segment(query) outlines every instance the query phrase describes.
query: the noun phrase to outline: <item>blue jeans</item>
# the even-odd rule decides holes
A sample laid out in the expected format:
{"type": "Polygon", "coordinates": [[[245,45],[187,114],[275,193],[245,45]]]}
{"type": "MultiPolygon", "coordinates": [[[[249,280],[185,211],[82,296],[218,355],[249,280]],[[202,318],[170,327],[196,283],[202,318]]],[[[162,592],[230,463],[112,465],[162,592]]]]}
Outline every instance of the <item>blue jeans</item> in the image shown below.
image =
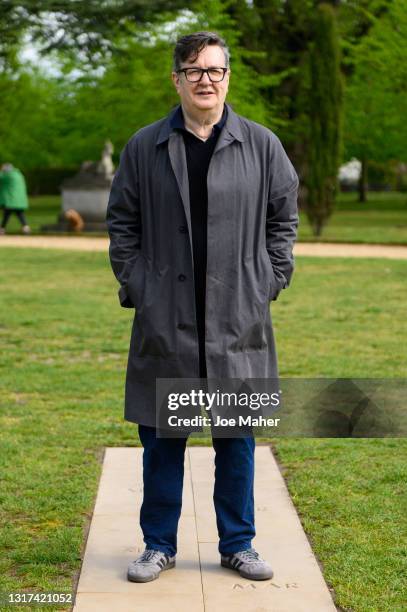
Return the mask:
{"type": "MultiPolygon", "coordinates": [[[[156,428],[138,425],[139,436],[144,449],[143,454],[143,472],[144,494],[140,512],[140,523],[146,548],[159,550],[173,557],[177,551],[177,529],[181,512],[184,471],[184,458],[187,438],[156,438],[156,428]]],[[[219,539],[218,549],[220,553],[231,554],[251,547],[251,540],[255,537],[254,514],[254,461],[255,441],[253,437],[233,438],[211,438],[215,453],[215,483],[213,496],[219,539]]]]}

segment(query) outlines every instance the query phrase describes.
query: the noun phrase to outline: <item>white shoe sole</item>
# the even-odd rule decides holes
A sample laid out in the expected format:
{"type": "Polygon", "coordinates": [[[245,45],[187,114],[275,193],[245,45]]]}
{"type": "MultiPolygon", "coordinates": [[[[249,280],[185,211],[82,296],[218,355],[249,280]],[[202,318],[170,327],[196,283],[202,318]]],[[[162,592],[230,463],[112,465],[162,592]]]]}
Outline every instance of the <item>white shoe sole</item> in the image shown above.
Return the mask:
{"type": "Polygon", "coordinates": [[[236,571],[243,577],[250,580],[267,580],[273,578],[274,574],[272,571],[270,575],[252,574],[247,574],[242,570],[236,568],[232,566],[229,562],[221,560],[221,566],[236,571]]]}

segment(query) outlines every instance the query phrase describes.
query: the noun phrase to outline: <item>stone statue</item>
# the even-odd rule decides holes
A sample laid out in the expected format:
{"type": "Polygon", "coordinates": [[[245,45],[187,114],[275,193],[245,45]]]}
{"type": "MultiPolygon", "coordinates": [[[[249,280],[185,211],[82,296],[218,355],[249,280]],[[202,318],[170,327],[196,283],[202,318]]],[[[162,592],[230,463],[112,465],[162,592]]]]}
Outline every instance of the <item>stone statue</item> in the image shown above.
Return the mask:
{"type": "Polygon", "coordinates": [[[102,151],[102,156],[100,161],[98,164],[98,172],[103,175],[107,177],[113,177],[114,171],[114,166],[112,160],[112,155],[114,151],[113,145],[110,140],[107,140],[104,147],[102,151]]]}
{"type": "Polygon", "coordinates": [[[89,161],[84,161],[81,165],[79,172],[73,178],[65,180],[63,183],[63,187],[70,186],[82,186],[91,184],[100,185],[109,180],[110,185],[114,174],[114,166],[112,160],[113,146],[111,141],[107,140],[102,151],[101,159],[97,162],[89,161]]]}

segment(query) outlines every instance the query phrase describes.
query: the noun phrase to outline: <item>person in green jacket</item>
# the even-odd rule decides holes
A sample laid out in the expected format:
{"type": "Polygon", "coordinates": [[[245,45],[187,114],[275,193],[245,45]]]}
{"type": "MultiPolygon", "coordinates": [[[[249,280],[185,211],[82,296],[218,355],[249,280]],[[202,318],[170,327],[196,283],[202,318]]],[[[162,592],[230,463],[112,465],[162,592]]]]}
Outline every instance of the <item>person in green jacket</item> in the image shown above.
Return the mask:
{"type": "Polygon", "coordinates": [[[25,235],[31,233],[31,229],[27,223],[24,212],[28,207],[28,202],[26,184],[24,177],[20,170],[16,168],[10,163],[4,163],[0,169],[0,207],[4,208],[3,218],[0,228],[0,234],[6,234],[5,229],[9,219],[13,212],[18,216],[22,226],[22,231],[25,235]]]}

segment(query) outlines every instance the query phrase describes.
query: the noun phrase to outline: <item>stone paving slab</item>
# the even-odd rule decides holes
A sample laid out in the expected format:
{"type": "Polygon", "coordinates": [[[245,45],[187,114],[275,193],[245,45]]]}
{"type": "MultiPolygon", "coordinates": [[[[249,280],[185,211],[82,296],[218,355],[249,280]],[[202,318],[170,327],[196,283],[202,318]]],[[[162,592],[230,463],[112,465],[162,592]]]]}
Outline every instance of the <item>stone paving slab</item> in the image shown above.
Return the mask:
{"type": "Polygon", "coordinates": [[[256,446],[255,491],[256,537],[252,543],[261,555],[271,562],[275,574],[272,580],[261,582],[242,579],[236,572],[219,567],[219,555],[217,549],[217,537],[215,517],[211,501],[213,482],[208,454],[213,462],[214,454],[212,449],[200,447],[190,449],[191,470],[196,511],[198,537],[205,608],[211,612],[221,612],[228,609],[280,612],[328,612],[336,609],[286,487],[276,462],[268,446],[256,446]]]}
{"type": "Polygon", "coordinates": [[[142,448],[107,448],[79,581],[74,612],[153,612],[169,608],[177,612],[192,610],[211,612],[222,612],[226,609],[250,612],[334,612],[336,608],[295,510],[276,462],[268,446],[257,446],[255,489],[257,535],[253,543],[262,556],[272,563],[275,575],[273,579],[260,582],[244,580],[238,573],[220,566],[215,515],[213,506],[214,452],[212,447],[188,447],[186,455],[183,501],[183,509],[179,526],[177,563],[176,568],[163,572],[158,580],[143,584],[129,583],[126,578],[127,564],[145,549],[138,520],[142,494],[142,448]]]}
{"type": "MultiPolygon", "coordinates": [[[[329,243],[297,242],[294,247],[294,255],[304,256],[365,258],[369,257],[407,260],[407,246],[399,245],[364,244],[340,243],[329,243]]],[[[50,248],[70,250],[97,251],[108,253],[109,239],[104,237],[72,236],[54,236],[32,235],[25,236],[13,235],[2,235],[0,239],[0,246],[50,248]]]]}

